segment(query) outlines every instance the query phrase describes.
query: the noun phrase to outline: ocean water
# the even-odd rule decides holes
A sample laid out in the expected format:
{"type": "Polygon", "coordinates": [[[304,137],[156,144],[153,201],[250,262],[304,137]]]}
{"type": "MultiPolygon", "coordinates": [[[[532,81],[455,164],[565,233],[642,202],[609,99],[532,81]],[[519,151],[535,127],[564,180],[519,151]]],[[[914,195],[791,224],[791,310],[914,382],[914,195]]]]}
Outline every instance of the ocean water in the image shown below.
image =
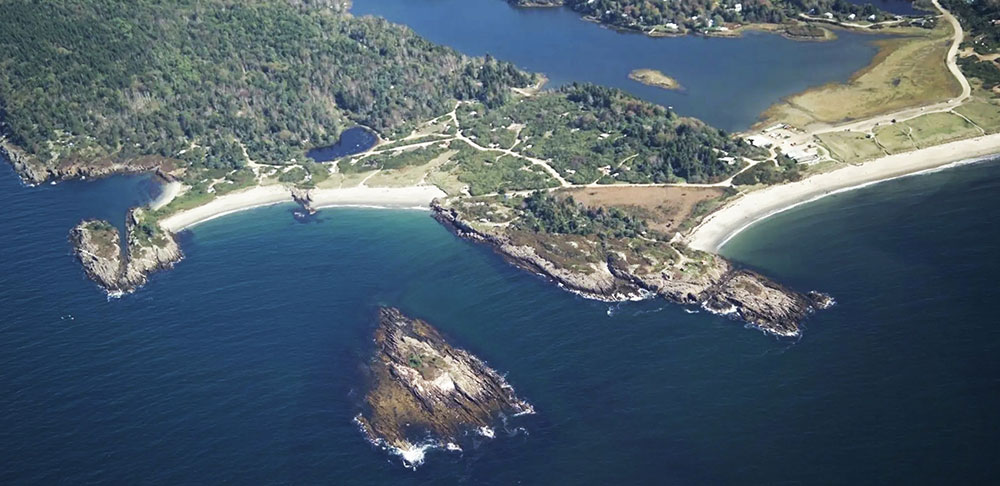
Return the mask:
{"type": "Polygon", "coordinates": [[[502,0],[354,0],[351,12],[356,15],[375,15],[406,25],[429,40],[452,47],[468,55],[490,54],[530,71],[542,73],[549,78],[549,88],[572,82],[588,82],[620,88],[643,99],[673,108],[682,115],[695,117],[724,130],[737,131],[748,129],[768,107],[786,97],[829,82],[842,82],[871,61],[878,49],[872,42],[882,36],[842,31],[837,32],[838,39],[830,42],[808,42],[789,40],[778,35],[750,32],[737,39],[696,37],[654,38],[634,33],[621,33],[581,19],[580,15],[566,8],[513,8],[502,0]],[[627,78],[630,71],[640,68],[657,69],[676,79],[685,89],[673,91],[645,85],[627,78]]]}
{"type": "Polygon", "coordinates": [[[325,208],[312,223],[296,222],[290,205],[259,208],[203,223],[180,237],[187,259],[128,297],[109,301],[74,262],[66,232],[82,217],[109,217],[120,223],[126,208],[155,192],[147,178],[131,176],[26,189],[4,163],[0,170],[0,307],[0,484],[107,483],[142,484],[703,484],[987,482],[999,474],[1000,330],[996,316],[1000,205],[1000,163],[983,163],[886,183],[803,206],[754,226],[724,247],[725,254],[797,288],[830,291],[839,304],[811,318],[801,340],[775,339],[726,319],[656,301],[611,306],[582,299],[510,266],[488,249],[457,239],[422,211],[325,208]],[[353,423],[377,305],[394,305],[439,327],[454,343],[475,353],[501,372],[538,413],[510,420],[494,440],[467,438],[462,453],[431,451],[417,470],[405,469],[398,458],[368,444],[353,423]]]}

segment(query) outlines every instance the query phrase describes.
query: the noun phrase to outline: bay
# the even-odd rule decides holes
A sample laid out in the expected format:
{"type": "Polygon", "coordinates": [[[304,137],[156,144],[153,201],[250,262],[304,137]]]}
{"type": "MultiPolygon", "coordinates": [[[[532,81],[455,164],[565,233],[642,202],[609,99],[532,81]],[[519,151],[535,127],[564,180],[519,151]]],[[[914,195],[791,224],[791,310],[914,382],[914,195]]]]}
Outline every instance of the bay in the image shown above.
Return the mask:
{"type": "Polygon", "coordinates": [[[0,391],[0,481],[9,484],[64,482],[430,484],[648,484],[816,482],[985,482],[998,472],[995,410],[1000,406],[1000,334],[994,314],[998,242],[995,195],[1000,187],[1000,164],[990,163],[894,181],[808,204],[752,227],[724,248],[726,255],[797,288],[830,291],[839,305],[810,319],[800,341],[777,340],[726,319],[655,301],[615,306],[584,300],[510,266],[486,248],[460,241],[421,211],[326,209],[310,224],[297,223],[291,205],[261,208],[206,222],[181,237],[187,258],[172,271],[158,274],[136,294],[110,301],[86,278],[70,253],[67,230],[82,217],[123,218],[125,209],[155,192],[141,176],[31,188],[21,187],[6,164],[0,171],[0,245],[7,250],[0,260],[0,391]],[[393,305],[435,324],[457,345],[471,350],[499,369],[539,413],[515,419],[492,441],[468,441],[462,454],[432,451],[416,472],[403,468],[398,459],[367,444],[353,423],[377,305],[393,305]]]}
{"type": "Polygon", "coordinates": [[[751,31],[735,39],[698,36],[654,38],[634,33],[621,33],[581,19],[580,15],[566,8],[513,8],[502,0],[354,0],[351,12],[356,15],[375,15],[406,25],[431,41],[449,46],[469,55],[492,55],[529,71],[543,73],[548,79],[550,89],[571,82],[588,82],[620,88],[645,100],[673,108],[682,115],[695,117],[724,130],[739,131],[748,129],[768,107],[786,97],[829,82],[842,82],[869,63],[878,50],[872,43],[880,36],[838,30],[836,40],[828,42],[807,42],[790,40],[777,35],[751,31]],[[677,80],[685,89],[672,91],[642,84],[627,78],[632,69],[657,69],[677,80]]]}

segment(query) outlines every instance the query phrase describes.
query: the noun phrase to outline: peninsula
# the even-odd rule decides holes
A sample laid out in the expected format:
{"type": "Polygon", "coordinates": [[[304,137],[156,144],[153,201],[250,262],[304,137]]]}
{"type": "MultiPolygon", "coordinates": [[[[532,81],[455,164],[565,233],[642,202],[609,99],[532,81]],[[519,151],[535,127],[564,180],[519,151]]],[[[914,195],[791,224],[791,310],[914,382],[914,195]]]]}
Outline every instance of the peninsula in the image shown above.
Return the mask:
{"type": "Polygon", "coordinates": [[[363,412],[355,418],[372,443],[386,447],[402,457],[408,465],[420,464],[427,446],[459,451],[463,434],[470,432],[489,438],[494,437],[493,427],[504,414],[512,416],[534,413],[531,405],[515,396],[513,389],[501,375],[467,351],[450,346],[435,328],[424,321],[407,317],[396,308],[380,308],[374,337],[375,349],[369,368],[369,380],[363,412]]]}

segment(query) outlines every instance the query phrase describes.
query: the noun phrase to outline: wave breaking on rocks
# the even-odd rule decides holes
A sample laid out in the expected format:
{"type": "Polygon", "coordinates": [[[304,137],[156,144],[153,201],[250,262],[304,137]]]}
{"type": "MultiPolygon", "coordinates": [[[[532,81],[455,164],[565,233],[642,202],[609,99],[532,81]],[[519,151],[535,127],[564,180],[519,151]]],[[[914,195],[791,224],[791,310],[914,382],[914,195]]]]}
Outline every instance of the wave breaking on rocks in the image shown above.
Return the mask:
{"type": "Polygon", "coordinates": [[[422,320],[409,318],[394,308],[379,308],[375,339],[375,352],[370,367],[370,380],[364,403],[364,411],[354,418],[370,442],[400,456],[407,467],[415,467],[423,462],[426,451],[432,448],[461,452],[458,443],[470,433],[492,439],[493,425],[505,417],[534,413],[532,406],[516,396],[513,389],[501,375],[467,351],[451,347],[438,331],[422,320]]]}

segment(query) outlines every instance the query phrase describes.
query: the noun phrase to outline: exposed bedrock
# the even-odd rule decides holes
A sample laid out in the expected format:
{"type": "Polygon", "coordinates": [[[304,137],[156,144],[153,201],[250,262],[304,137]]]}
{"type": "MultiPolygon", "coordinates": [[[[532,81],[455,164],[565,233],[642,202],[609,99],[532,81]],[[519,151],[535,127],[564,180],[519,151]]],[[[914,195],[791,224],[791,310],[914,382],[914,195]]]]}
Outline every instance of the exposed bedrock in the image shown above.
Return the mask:
{"type": "Polygon", "coordinates": [[[106,290],[109,294],[118,295],[131,292],[146,283],[149,274],[159,270],[171,268],[182,259],[183,255],[173,235],[161,230],[150,230],[141,220],[142,209],[135,208],[129,212],[126,222],[126,244],[123,248],[118,229],[109,222],[101,220],[85,220],[71,230],[70,239],[74,246],[75,253],[82,264],[86,274],[106,290]]]}
{"type": "Polygon", "coordinates": [[[365,411],[356,418],[371,441],[405,451],[429,440],[442,447],[450,443],[457,443],[464,433],[493,425],[502,414],[531,413],[531,406],[515,396],[514,391],[502,376],[467,351],[451,347],[435,329],[424,321],[407,317],[395,308],[379,308],[375,339],[375,350],[371,365],[370,383],[365,398],[365,411]]]}
{"type": "Polygon", "coordinates": [[[727,260],[717,255],[706,255],[701,271],[693,274],[675,271],[643,272],[642,266],[631,264],[617,253],[609,253],[604,262],[587,267],[585,271],[569,269],[541,256],[534,247],[516,244],[504,232],[480,230],[463,220],[459,212],[435,202],[432,206],[434,218],[451,228],[461,237],[487,244],[515,265],[544,275],[569,290],[589,298],[613,302],[641,299],[656,295],[681,304],[699,305],[710,311],[740,320],[769,333],[782,336],[798,336],[802,322],[813,310],[826,308],[834,302],[829,296],[816,292],[801,293],[787,288],[758,273],[737,267],[727,260]]]}

